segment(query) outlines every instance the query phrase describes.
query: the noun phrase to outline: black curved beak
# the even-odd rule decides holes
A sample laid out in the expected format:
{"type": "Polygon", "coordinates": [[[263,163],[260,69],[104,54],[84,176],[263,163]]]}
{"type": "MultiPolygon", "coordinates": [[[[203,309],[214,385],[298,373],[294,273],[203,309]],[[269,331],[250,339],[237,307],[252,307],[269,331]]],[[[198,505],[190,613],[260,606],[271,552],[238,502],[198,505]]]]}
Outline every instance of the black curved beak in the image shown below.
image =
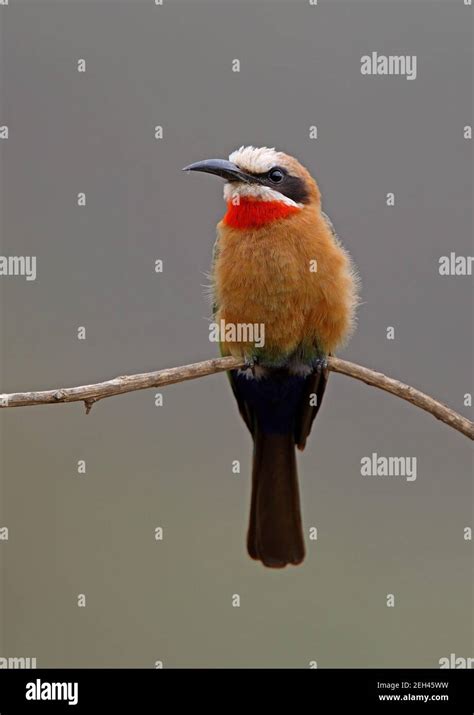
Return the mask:
{"type": "Polygon", "coordinates": [[[244,172],[231,162],[226,160],[216,159],[211,159],[195,162],[183,168],[183,171],[196,171],[208,173],[216,175],[230,182],[240,181],[238,182],[254,183],[258,182],[258,178],[244,172]]]}

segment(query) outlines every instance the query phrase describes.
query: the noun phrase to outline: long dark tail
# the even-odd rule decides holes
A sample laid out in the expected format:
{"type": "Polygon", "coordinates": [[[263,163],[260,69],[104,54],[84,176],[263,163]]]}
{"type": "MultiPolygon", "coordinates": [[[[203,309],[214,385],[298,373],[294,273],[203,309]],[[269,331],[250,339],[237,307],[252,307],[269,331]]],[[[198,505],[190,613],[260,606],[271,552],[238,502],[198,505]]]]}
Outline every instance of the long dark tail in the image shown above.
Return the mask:
{"type": "Polygon", "coordinates": [[[266,567],[281,568],[289,564],[299,564],[304,558],[305,552],[301,516],[295,450],[294,433],[282,434],[266,433],[257,428],[254,434],[254,446],[250,519],[247,541],[248,552],[253,559],[260,560],[266,567]]]}

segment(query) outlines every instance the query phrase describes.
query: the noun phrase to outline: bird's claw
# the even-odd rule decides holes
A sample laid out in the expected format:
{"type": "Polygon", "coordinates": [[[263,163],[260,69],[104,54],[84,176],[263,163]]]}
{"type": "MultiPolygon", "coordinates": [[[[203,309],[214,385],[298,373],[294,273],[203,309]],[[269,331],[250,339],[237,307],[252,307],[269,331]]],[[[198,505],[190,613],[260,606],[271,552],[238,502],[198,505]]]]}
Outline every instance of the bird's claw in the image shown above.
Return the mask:
{"type": "Polygon", "coordinates": [[[253,371],[253,370],[258,363],[258,359],[254,357],[249,357],[248,355],[245,359],[244,365],[244,369],[247,370],[249,369],[253,371]]]}
{"type": "Polygon", "coordinates": [[[313,366],[316,372],[319,374],[324,370],[328,369],[328,362],[327,357],[323,356],[325,357],[320,357],[316,358],[313,362],[313,366]]]}

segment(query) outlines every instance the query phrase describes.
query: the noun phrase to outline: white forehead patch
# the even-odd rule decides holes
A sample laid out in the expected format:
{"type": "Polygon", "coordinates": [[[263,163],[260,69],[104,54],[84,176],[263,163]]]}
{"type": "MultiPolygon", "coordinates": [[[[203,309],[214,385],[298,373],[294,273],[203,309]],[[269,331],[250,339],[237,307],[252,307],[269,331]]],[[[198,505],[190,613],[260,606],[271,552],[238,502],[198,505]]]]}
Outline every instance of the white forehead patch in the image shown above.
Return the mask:
{"type": "Polygon", "coordinates": [[[258,148],[251,146],[243,147],[231,153],[228,160],[234,163],[240,168],[252,173],[263,173],[268,171],[274,166],[281,162],[282,155],[273,148],[262,147],[258,148]]]}

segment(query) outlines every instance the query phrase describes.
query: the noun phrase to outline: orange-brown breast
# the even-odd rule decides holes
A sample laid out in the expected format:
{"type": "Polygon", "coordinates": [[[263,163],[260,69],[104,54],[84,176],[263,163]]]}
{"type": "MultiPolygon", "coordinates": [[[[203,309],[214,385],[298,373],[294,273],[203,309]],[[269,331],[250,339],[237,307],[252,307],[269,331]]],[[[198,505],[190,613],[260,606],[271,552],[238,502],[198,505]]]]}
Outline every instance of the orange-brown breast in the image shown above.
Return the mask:
{"type": "MultiPolygon", "coordinates": [[[[290,353],[301,344],[317,344],[322,351],[331,352],[346,338],[352,326],[355,301],[355,287],[349,259],[345,251],[334,239],[317,206],[307,206],[288,216],[254,228],[236,228],[223,221],[218,224],[219,251],[216,259],[214,281],[218,310],[216,318],[232,324],[263,323],[265,327],[265,352],[290,353]]],[[[241,343],[225,343],[223,352],[239,356],[249,352],[249,346],[241,343]]]]}

